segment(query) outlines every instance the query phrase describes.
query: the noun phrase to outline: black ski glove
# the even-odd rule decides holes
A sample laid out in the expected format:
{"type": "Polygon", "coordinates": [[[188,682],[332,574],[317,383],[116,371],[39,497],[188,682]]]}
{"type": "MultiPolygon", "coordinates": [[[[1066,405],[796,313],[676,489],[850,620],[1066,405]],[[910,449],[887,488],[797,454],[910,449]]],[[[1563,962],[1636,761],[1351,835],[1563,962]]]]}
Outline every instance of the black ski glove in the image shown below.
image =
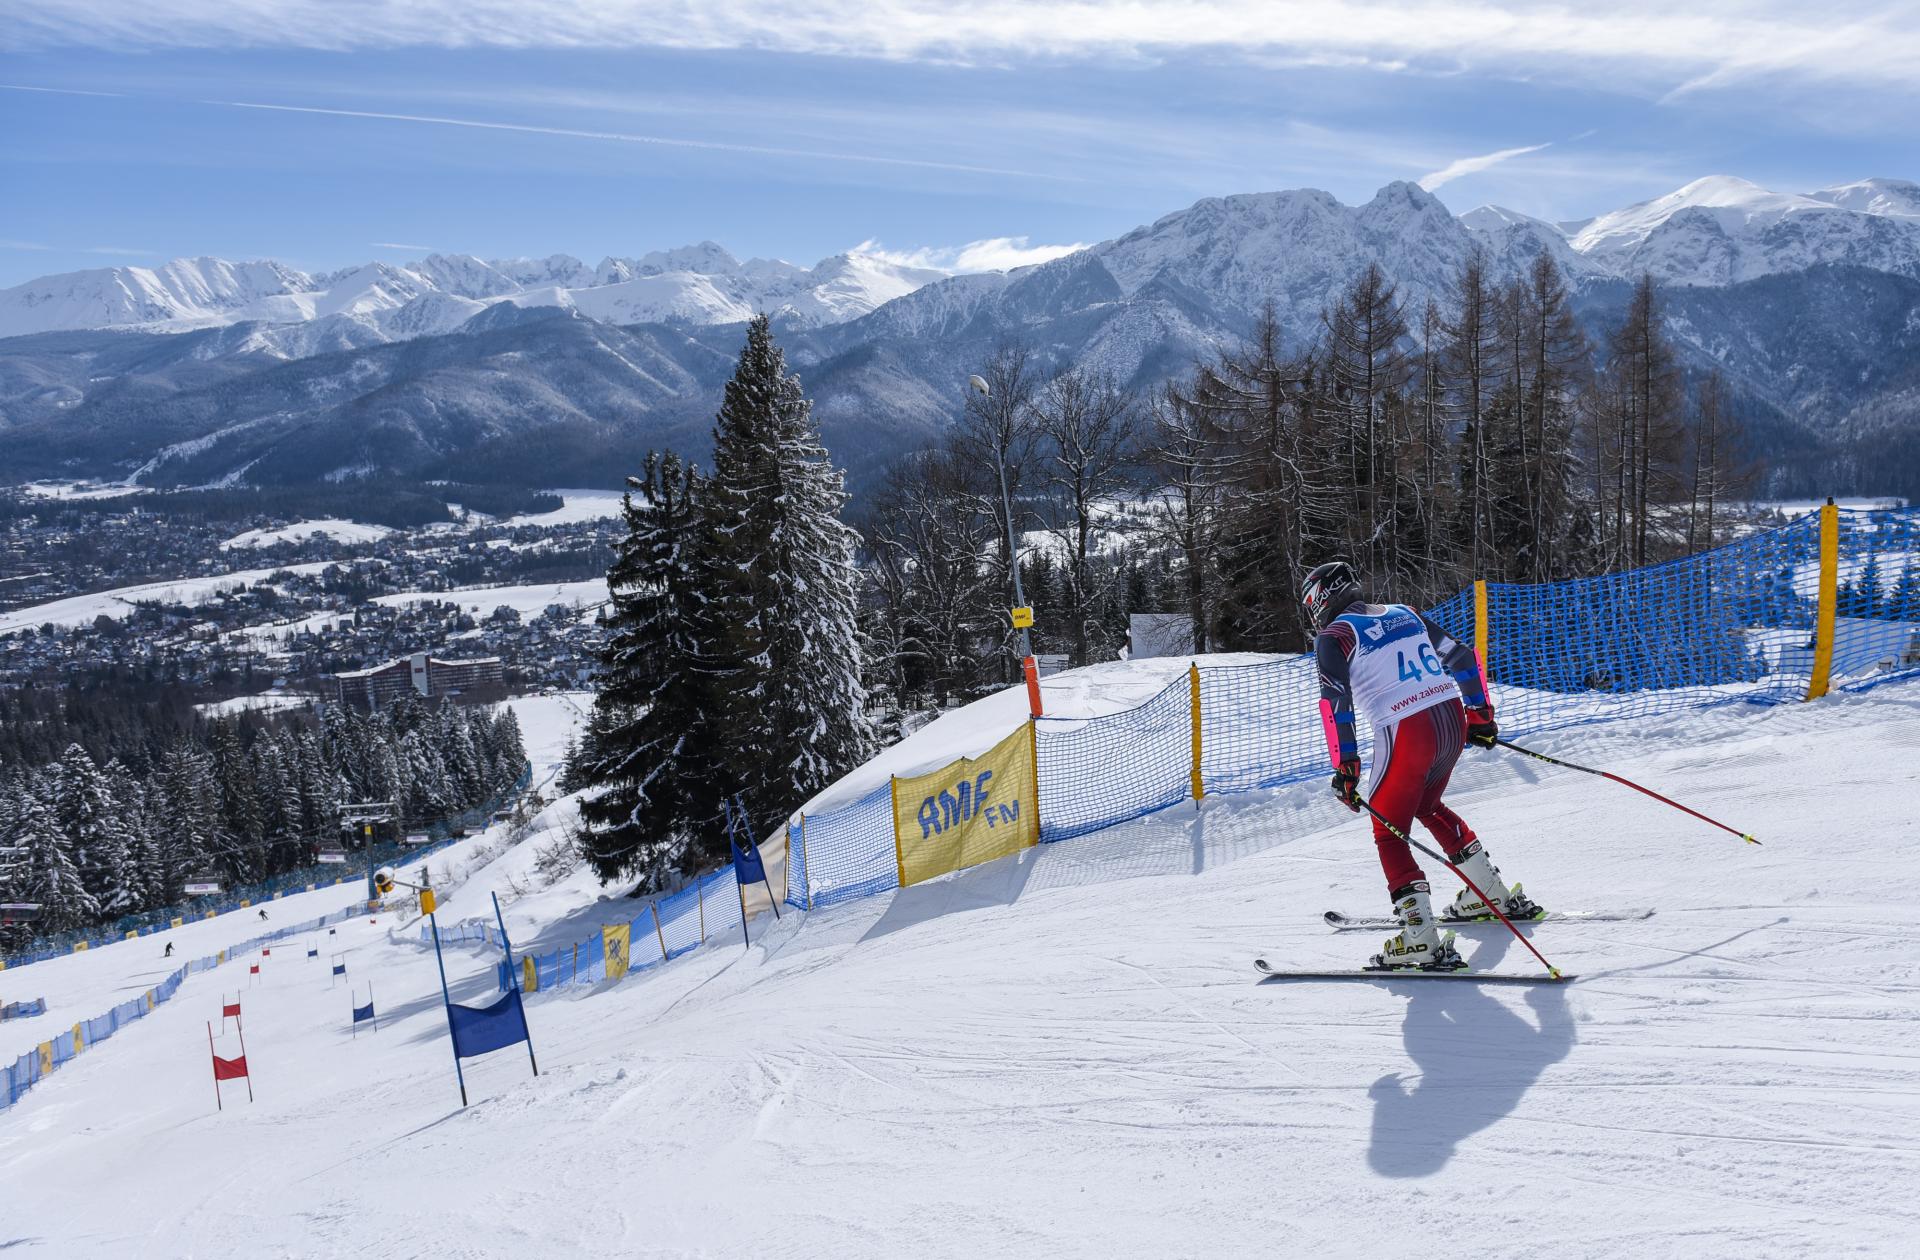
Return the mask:
{"type": "Polygon", "coordinates": [[[1469,709],[1467,713],[1466,742],[1470,745],[1484,749],[1491,749],[1495,747],[1499,736],[1499,730],[1490,706],[1486,707],[1469,709]]]}
{"type": "Polygon", "coordinates": [[[1330,780],[1330,785],[1336,797],[1352,811],[1358,814],[1362,807],[1359,801],[1357,790],[1361,767],[1358,760],[1347,760],[1341,762],[1330,780]]]}

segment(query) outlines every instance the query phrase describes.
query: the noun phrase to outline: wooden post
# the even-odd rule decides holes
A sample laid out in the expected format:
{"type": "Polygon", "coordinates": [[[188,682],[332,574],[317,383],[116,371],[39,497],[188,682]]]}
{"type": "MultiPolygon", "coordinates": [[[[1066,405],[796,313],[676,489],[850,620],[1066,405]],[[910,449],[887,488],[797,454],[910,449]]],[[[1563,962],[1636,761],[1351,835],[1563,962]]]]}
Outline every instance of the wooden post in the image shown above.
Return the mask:
{"type": "Polygon", "coordinates": [[[662,955],[662,962],[668,961],[668,952],[665,944],[663,931],[658,913],[658,904],[656,900],[650,904],[656,928],[657,939],[662,955]]]}

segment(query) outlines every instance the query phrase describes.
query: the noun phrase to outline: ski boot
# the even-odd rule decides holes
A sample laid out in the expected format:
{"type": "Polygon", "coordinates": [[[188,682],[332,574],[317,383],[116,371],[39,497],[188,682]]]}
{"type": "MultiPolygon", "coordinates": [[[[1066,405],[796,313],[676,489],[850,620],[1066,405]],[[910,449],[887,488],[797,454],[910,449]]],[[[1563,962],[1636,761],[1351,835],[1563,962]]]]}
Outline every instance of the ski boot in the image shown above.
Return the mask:
{"type": "MultiPolygon", "coordinates": [[[[1546,912],[1526,896],[1520,884],[1506,885],[1486,854],[1480,841],[1476,839],[1462,853],[1449,855],[1450,860],[1469,879],[1497,903],[1498,908],[1511,921],[1518,922],[1538,918],[1546,912]]],[[[1441,922],[1457,923],[1494,921],[1497,917],[1470,886],[1460,890],[1453,902],[1441,912],[1441,922]]]]}
{"type": "Polygon", "coordinates": [[[1400,933],[1386,941],[1381,952],[1374,955],[1365,969],[1377,971],[1412,970],[1448,971],[1463,969],[1467,964],[1454,946],[1455,934],[1450,931],[1442,935],[1436,929],[1430,905],[1429,886],[1424,882],[1418,882],[1400,891],[1394,902],[1395,913],[1403,926],[1400,933]]]}

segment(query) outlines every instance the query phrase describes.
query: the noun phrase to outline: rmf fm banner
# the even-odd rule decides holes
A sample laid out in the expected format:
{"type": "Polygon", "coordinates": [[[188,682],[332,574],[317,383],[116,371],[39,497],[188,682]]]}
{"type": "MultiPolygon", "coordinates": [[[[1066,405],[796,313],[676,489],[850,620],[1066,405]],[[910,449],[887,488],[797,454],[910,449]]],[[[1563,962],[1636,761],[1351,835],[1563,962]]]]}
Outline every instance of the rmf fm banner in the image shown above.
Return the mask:
{"type": "Polygon", "coordinates": [[[892,780],[899,881],[902,888],[950,872],[1007,856],[1039,842],[1034,724],[1029,721],[980,757],[963,759],[925,775],[892,780]]]}

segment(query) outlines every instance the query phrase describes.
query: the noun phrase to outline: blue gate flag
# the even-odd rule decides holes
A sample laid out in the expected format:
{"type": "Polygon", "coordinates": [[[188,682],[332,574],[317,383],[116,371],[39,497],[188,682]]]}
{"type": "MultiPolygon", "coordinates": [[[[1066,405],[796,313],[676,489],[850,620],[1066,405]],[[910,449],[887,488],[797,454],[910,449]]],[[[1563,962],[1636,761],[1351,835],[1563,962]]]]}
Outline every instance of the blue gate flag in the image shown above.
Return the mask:
{"type": "Polygon", "coordinates": [[[767,880],[763,862],[751,833],[751,828],[743,803],[735,803],[727,808],[729,840],[737,883],[742,886],[767,880]]]}
{"type": "Polygon", "coordinates": [[[337,963],[333,965],[332,974],[336,976],[346,975],[346,967],[344,963],[337,963]]]}
{"type": "Polygon", "coordinates": [[[448,1010],[456,1057],[475,1057],[530,1039],[518,991],[515,987],[487,1007],[473,1007],[451,1003],[448,1010]]]}
{"type": "Polygon", "coordinates": [[[363,1007],[357,1006],[353,1008],[353,1022],[357,1023],[372,1020],[374,1016],[374,1006],[371,998],[369,1003],[363,1007]]]}

